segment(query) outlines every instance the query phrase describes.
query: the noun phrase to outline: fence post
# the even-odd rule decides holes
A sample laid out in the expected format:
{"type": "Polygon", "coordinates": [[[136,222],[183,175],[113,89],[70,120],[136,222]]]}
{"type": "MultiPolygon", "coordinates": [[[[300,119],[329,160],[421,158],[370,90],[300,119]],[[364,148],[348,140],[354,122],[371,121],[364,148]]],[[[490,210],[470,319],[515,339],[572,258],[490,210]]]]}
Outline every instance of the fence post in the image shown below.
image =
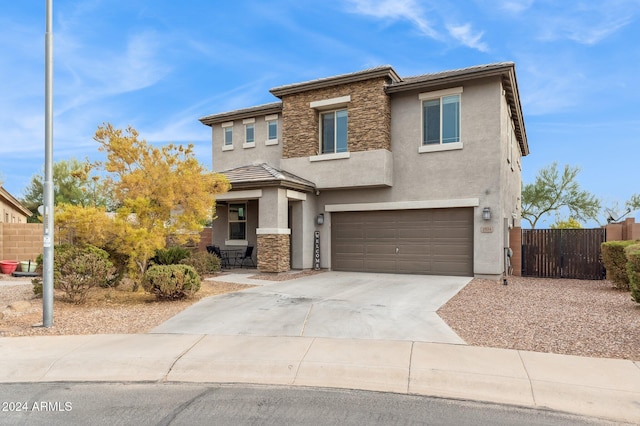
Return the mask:
{"type": "Polygon", "coordinates": [[[522,231],[521,227],[514,227],[509,230],[509,242],[510,247],[513,251],[513,254],[511,258],[512,275],[517,276],[521,276],[522,268],[522,231]]]}

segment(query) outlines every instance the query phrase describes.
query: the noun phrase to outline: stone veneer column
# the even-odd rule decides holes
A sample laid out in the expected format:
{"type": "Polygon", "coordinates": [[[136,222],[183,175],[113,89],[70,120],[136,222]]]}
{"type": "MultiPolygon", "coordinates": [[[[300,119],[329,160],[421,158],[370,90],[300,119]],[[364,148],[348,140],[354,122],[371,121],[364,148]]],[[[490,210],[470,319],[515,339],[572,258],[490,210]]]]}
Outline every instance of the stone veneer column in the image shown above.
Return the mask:
{"type": "Polygon", "coordinates": [[[262,197],[259,200],[259,226],[256,230],[257,242],[257,247],[258,269],[262,272],[287,272],[290,268],[290,237],[291,231],[288,226],[288,205],[287,192],[285,188],[270,188],[268,187],[263,189],[262,197]]]}
{"type": "Polygon", "coordinates": [[[276,273],[289,271],[290,267],[290,234],[262,234],[258,233],[257,238],[258,268],[259,272],[276,273]]]}

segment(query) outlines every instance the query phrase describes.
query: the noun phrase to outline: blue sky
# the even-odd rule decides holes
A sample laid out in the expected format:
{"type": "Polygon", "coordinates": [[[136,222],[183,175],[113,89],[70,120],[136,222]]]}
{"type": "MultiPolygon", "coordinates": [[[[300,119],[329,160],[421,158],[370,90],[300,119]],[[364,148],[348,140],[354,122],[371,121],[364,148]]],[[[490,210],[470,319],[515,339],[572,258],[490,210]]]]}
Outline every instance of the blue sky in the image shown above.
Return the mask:
{"type": "MultiPolygon", "coordinates": [[[[391,64],[401,77],[502,61],[515,62],[531,154],[523,160],[523,181],[532,182],[539,168],[554,162],[582,167],[579,184],[602,199],[605,205],[622,207],[631,194],[640,193],[640,42],[640,0],[465,0],[329,0],[320,2],[299,0],[248,1],[162,0],[54,0],[54,160],[101,158],[92,137],[98,125],[107,121],[118,127],[134,126],[150,143],[195,143],[200,161],[211,166],[210,130],[197,119],[209,114],[276,101],[268,91],[271,87],[391,64]]],[[[44,160],[44,0],[0,1],[0,173],[6,189],[19,198],[33,175],[42,171],[44,160]]]]}

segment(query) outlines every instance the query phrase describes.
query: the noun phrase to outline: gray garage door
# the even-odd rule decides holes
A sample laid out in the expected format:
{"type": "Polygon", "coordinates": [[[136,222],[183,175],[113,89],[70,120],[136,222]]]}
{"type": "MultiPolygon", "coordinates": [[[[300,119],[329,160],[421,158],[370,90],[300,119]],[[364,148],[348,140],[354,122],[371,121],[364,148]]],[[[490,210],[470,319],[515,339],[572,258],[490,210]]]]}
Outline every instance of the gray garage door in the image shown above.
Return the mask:
{"type": "Polygon", "coordinates": [[[367,212],[337,212],[331,214],[331,241],[332,269],[346,271],[404,273],[467,276],[473,276],[473,208],[453,208],[451,209],[402,210],[367,212]]]}

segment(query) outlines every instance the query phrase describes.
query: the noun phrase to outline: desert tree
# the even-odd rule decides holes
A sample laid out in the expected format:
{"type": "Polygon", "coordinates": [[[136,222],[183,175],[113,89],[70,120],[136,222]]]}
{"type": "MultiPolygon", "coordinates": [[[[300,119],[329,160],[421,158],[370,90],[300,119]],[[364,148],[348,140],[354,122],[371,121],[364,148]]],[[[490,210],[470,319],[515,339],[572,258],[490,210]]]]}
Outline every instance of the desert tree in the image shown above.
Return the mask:
{"type": "Polygon", "coordinates": [[[522,218],[528,222],[534,229],[540,219],[547,215],[558,212],[562,209],[568,209],[570,216],[577,221],[585,221],[591,219],[597,220],[600,210],[600,200],[587,191],[580,188],[576,178],[580,171],[579,167],[564,166],[562,173],[559,172],[557,163],[555,162],[540,170],[533,183],[523,185],[522,194],[522,218]]]}

